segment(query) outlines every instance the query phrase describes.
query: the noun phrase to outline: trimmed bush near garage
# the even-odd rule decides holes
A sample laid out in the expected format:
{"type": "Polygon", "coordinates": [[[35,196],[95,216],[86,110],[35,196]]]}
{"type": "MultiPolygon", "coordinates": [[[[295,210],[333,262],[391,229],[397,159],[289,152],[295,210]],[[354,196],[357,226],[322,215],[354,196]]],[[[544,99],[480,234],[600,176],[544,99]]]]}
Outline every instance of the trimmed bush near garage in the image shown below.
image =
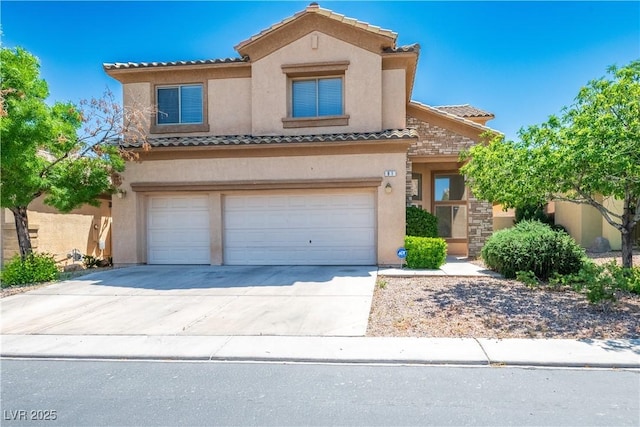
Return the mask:
{"type": "Polygon", "coordinates": [[[40,254],[32,253],[23,261],[18,254],[14,257],[6,264],[0,276],[3,288],[11,286],[29,284],[56,280],[60,274],[52,255],[42,253],[40,254]]]}
{"type": "Polygon", "coordinates": [[[482,250],[482,257],[487,266],[508,278],[515,278],[518,272],[532,272],[538,279],[546,281],[556,273],[561,275],[577,273],[582,267],[585,257],[585,252],[569,235],[561,231],[554,231],[549,225],[536,221],[522,221],[511,228],[498,231],[489,238],[482,250]]]}
{"type": "Polygon", "coordinates": [[[429,237],[437,237],[438,230],[437,225],[437,217],[434,215],[420,208],[412,206],[406,208],[406,236],[429,237]]]}
{"type": "Polygon", "coordinates": [[[405,248],[407,251],[407,256],[406,260],[408,268],[417,269],[425,268],[428,269],[437,269],[445,263],[447,250],[447,245],[444,239],[438,238],[407,236],[405,238],[405,248]]]}

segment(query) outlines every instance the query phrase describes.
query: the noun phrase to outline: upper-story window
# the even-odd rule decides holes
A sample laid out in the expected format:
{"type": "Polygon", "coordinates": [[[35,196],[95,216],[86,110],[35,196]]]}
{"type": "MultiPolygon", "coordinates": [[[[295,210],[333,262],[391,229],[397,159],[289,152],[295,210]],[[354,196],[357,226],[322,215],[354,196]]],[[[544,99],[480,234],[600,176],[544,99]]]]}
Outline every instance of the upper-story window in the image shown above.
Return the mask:
{"type": "Polygon", "coordinates": [[[328,78],[300,79],[292,81],[292,98],[291,102],[292,108],[292,117],[296,118],[309,117],[338,116],[343,114],[343,81],[342,77],[330,77],[328,78]]]}
{"type": "Polygon", "coordinates": [[[292,64],[281,65],[282,71],[286,76],[287,82],[287,116],[282,118],[283,128],[301,128],[314,127],[345,126],[349,125],[349,116],[346,112],[348,103],[345,99],[346,72],[349,66],[349,61],[335,61],[331,62],[292,64]]]}
{"type": "Polygon", "coordinates": [[[157,122],[159,125],[168,124],[199,124],[203,123],[203,87],[200,83],[190,85],[166,86],[157,88],[157,122]]]}

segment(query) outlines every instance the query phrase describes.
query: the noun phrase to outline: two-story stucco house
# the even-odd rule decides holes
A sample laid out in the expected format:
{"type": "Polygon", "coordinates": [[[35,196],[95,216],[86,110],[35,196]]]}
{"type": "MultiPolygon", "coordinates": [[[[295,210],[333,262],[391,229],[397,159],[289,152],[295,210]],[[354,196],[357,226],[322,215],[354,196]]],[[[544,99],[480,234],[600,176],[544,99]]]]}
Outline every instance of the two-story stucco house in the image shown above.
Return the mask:
{"type": "Polygon", "coordinates": [[[458,151],[477,142],[493,115],[469,106],[432,107],[411,100],[420,46],[396,46],[396,33],[331,12],[313,3],[305,9],[236,45],[239,58],[161,63],[116,63],[103,65],[108,74],[122,83],[124,104],[144,103],[158,108],[149,130],[151,150],[140,153],[141,162],[130,162],[123,176],[122,198],[113,198],[113,255],[115,264],[147,263],[154,264],[327,264],[397,264],[396,250],[404,244],[406,203],[418,205],[440,217],[440,233],[449,241],[449,253],[475,256],[492,229],[491,204],[473,199],[458,172],[458,151]]]}

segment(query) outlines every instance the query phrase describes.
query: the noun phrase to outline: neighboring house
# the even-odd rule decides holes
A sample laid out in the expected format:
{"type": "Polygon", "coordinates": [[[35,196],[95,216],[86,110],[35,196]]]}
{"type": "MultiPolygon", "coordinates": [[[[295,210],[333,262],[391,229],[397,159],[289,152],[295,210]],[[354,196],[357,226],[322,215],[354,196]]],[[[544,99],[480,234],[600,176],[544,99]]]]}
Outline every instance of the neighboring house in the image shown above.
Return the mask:
{"type": "MultiPolygon", "coordinates": [[[[105,198],[101,200],[101,207],[86,205],[69,213],[62,214],[54,208],[43,203],[44,196],[41,196],[28,205],[29,230],[33,250],[37,252],[45,252],[53,255],[55,260],[63,265],[74,261],[67,256],[75,249],[82,255],[90,255],[100,258],[106,258],[110,256],[111,240],[110,236],[111,222],[111,201],[105,198]]],[[[8,209],[0,209],[0,265],[3,265],[15,255],[19,253],[19,249],[14,217],[12,212],[8,209]]]]}
{"type": "MultiPolygon", "coordinates": [[[[566,228],[569,234],[583,247],[590,248],[597,237],[603,237],[607,238],[613,250],[621,250],[622,243],[620,231],[609,224],[595,207],[584,204],[579,204],[563,201],[554,201],[554,215],[555,223],[561,225],[566,228]]],[[[623,209],[623,201],[610,198],[603,201],[603,205],[613,212],[622,213],[623,209]]],[[[640,227],[636,226],[634,233],[634,240],[636,244],[640,244],[640,227]]]]}
{"type": "Polygon", "coordinates": [[[418,59],[419,45],[396,46],[397,34],[312,5],[237,45],[238,58],[192,61],[104,64],[105,72],[122,83],[124,105],[156,105],[158,112],[149,129],[150,151],[142,151],[134,143],[126,147],[140,151],[140,162],[130,162],[123,176],[122,199],[113,199],[113,255],[115,264],[380,264],[398,264],[396,250],[404,244],[406,204],[416,204],[440,217],[440,234],[449,241],[449,253],[476,256],[492,229],[492,204],[477,200],[469,193],[459,172],[458,152],[478,142],[492,115],[467,105],[434,107],[410,100],[418,59]]]}

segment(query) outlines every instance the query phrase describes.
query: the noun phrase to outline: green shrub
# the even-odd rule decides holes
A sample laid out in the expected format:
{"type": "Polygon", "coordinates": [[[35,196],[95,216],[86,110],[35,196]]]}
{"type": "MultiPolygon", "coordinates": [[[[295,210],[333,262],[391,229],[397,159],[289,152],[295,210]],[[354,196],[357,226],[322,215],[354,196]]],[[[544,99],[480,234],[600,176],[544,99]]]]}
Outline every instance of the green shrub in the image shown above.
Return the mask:
{"type": "Polygon", "coordinates": [[[616,261],[612,261],[603,265],[607,274],[613,277],[615,288],[623,291],[627,291],[636,294],[640,294],[640,267],[635,267],[630,269],[626,269],[616,263],[616,261]]]}
{"type": "Polygon", "coordinates": [[[534,288],[539,285],[539,281],[533,272],[529,271],[518,271],[516,274],[516,280],[517,280],[523,283],[528,287],[530,288],[534,288]]]}
{"type": "Polygon", "coordinates": [[[553,222],[549,216],[544,212],[544,205],[526,205],[524,206],[520,206],[515,208],[515,224],[519,223],[523,221],[538,221],[547,224],[551,225],[553,222]]]}
{"type": "Polygon", "coordinates": [[[625,273],[628,274],[626,286],[628,291],[632,293],[640,295],[640,267],[635,267],[625,273]]]}
{"type": "Polygon", "coordinates": [[[437,217],[426,211],[417,207],[411,206],[406,208],[406,235],[410,236],[425,237],[437,237],[438,230],[437,223],[437,217]]]}
{"type": "Polygon", "coordinates": [[[576,274],[561,275],[557,274],[550,280],[550,284],[556,286],[568,286],[577,292],[584,292],[588,301],[593,304],[600,303],[604,301],[616,301],[616,290],[640,294],[640,267],[636,267],[631,269],[625,269],[620,266],[614,261],[600,265],[595,264],[593,261],[587,260],[576,274]]]}
{"type": "Polygon", "coordinates": [[[48,254],[36,254],[32,253],[23,261],[18,254],[10,260],[5,266],[1,275],[2,287],[50,281],[58,279],[59,271],[52,256],[48,254]]]}
{"type": "Polygon", "coordinates": [[[516,207],[514,223],[517,224],[523,221],[538,221],[549,225],[554,231],[562,231],[568,234],[568,230],[563,226],[559,224],[555,224],[555,214],[548,214],[544,212],[545,205],[527,205],[520,207],[516,207]]]}
{"type": "Polygon", "coordinates": [[[555,273],[563,275],[577,273],[582,266],[586,254],[567,233],[559,231],[554,231],[547,225],[537,221],[522,221],[511,228],[498,231],[489,238],[482,250],[482,257],[488,267],[502,274],[508,278],[515,278],[518,271],[531,271],[539,280],[546,281],[555,273]]]}
{"type": "Polygon", "coordinates": [[[437,269],[445,263],[447,250],[447,245],[444,239],[440,238],[419,237],[411,236],[405,236],[405,248],[407,251],[407,256],[406,260],[408,268],[417,269],[423,268],[430,269],[437,269]]]}

